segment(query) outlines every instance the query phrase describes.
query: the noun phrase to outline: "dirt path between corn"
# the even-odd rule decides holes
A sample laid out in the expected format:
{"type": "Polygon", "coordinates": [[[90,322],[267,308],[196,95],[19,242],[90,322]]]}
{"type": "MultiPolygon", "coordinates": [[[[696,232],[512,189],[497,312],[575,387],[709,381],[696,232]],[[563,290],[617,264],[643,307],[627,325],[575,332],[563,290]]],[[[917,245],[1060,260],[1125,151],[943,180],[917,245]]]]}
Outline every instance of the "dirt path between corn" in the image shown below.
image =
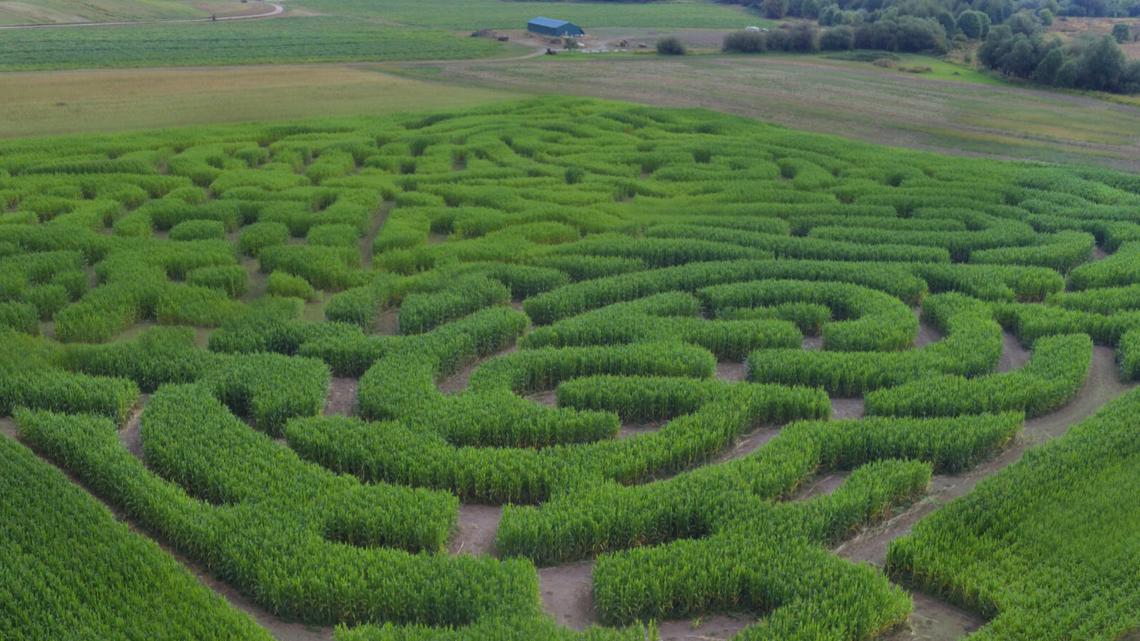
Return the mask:
{"type": "MultiPolygon", "coordinates": [[[[334,627],[320,627],[288,622],[264,609],[233,587],[214,577],[201,565],[168,544],[155,534],[137,525],[116,505],[103,499],[72,473],[36,451],[35,453],[66,476],[69,481],[86,492],[92,499],[106,507],[116,519],[128,526],[131,531],[152,541],[196,577],[201,584],[220,596],[236,609],[246,613],[278,641],[332,641],[334,627]]],[[[0,434],[18,441],[18,429],[10,418],[0,419],[0,434]]],[[[120,441],[126,438],[120,432],[120,441]]],[[[133,419],[136,426],[138,421],[133,419]]]]}
{"type": "Polygon", "coordinates": [[[355,414],[359,383],[358,379],[345,377],[334,377],[330,383],[326,397],[326,401],[323,412],[324,416],[351,416],[355,414]]]}
{"type": "Polygon", "coordinates": [[[143,452],[141,432],[141,416],[150,398],[150,394],[141,394],[137,405],[123,428],[119,430],[119,438],[120,442],[132,455],[141,460],[143,459],[143,452]]]}
{"type": "Polygon", "coordinates": [[[394,205],[392,201],[386,201],[381,206],[376,214],[373,218],[372,225],[361,244],[361,251],[362,265],[365,270],[369,269],[372,263],[375,240],[385,224],[394,205]]]}
{"type": "Polygon", "coordinates": [[[495,538],[502,516],[502,505],[464,504],[459,507],[458,527],[449,544],[448,551],[454,555],[459,554],[496,556],[495,538]]]}
{"type": "Polygon", "coordinates": [[[270,2],[265,4],[271,7],[267,12],[256,14],[195,18],[157,20],[94,22],[44,23],[9,25],[0,25],[0,30],[47,29],[56,28],[77,28],[119,26],[158,25],[232,21],[245,20],[256,20],[277,17],[285,13],[286,9],[283,5],[270,2]]]}
{"type": "Polygon", "coordinates": [[[1026,421],[1024,429],[1005,450],[993,458],[960,475],[937,474],[933,477],[929,494],[923,499],[889,520],[868,529],[837,547],[835,551],[842,557],[855,561],[865,561],[881,567],[885,565],[888,546],[894,540],[907,534],[920,519],[945,504],[970,492],[978,483],[1017,461],[1030,448],[1064,435],[1071,426],[1092,415],[1102,406],[1135,386],[1121,382],[1118,378],[1113,349],[1097,345],[1094,349],[1090,371],[1082,388],[1071,402],[1056,412],[1026,421]]]}
{"type": "Polygon", "coordinates": [[[999,372],[1006,372],[1024,367],[1031,357],[1031,353],[1021,345],[1020,341],[1014,336],[1007,332],[1003,332],[1002,340],[1003,340],[1002,352],[996,370],[999,372]]]}
{"type": "Polygon", "coordinates": [[[451,395],[465,391],[472,375],[479,367],[488,361],[517,351],[517,344],[513,344],[508,347],[492,355],[472,361],[454,373],[441,379],[437,383],[437,387],[441,393],[451,395]]]}
{"type": "MultiPolygon", "coordinates": [[[[908,533],[920,519],[946,503],[971,491],[978,483],[1017,461],[1030,448],[1065,434],[1071,426],[1092,415],[1102,406],[1135,386],[1119,382],[1112,348],[1096,347],[1088,376],[1082,389],[1070,403],[1054,413],[1027,421],[1022,432],[1009,447],[994,458],[961,475],[934,475],[928,496],[889,520],[871,527],[837,547],[835,551],[844,558],[884,566],[889,542],[908,533]]],[[[540,587],[544,610],[561,623],[577,630],[597,622],[591,593],[593,560],[539,569],[540,587]]],[[[979,616],[922,592],[913,592],[914,609],[906,625],[884,637],[885,641],[954,641],[980,628],[986,622],[979,616]]],[[[664,622],[661,628],[663,641],[722,640],[730,637],[752,621],[751,617],[734,615],[701,617],[698,628],[688,621],[664,622]]],[[[848,473],[829,473],[817,476],[800,488],[791,500],[802,500],[832,492],[846,479],[848,473]]],[[[724,461],[747,455],[778,435],[779,429],[763,428],[747,435],[717,460],[724,461]]],[[[1011,335],[1004,335],[1002,365],[1007,370],[1024,365],[1030,355],[1011,335]]],[[[858,418],[862,399],[832,399],[835,418],[858,418]]],[[[938,338],[928,334],[929,341],[938,338]]]]}

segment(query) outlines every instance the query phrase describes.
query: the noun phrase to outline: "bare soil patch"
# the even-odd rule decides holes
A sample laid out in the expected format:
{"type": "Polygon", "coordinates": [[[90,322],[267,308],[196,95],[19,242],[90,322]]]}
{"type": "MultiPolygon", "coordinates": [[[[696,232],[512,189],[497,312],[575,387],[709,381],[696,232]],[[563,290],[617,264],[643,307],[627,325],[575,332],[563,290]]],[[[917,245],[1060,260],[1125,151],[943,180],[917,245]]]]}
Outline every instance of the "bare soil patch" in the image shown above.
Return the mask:
{"type": "Polygon", "coordinates": [[[725,381],[738,382],[746,380],[747,374],[747,364],[743,362],[717,362],[715,377],[725,381]]]}
{"type": "Polygon", "coordinates": [[[133,455],[141,460],[143,459],[143,449],[141,433],[141,418],[146,405],[150,398],[150,394],[143,394],[124,427],[119,432],[119,439],[121,444],[133,455]]]}
{"type": "Polygon", "coordinates": [[[372,224],[361,243],[361,250],[362,266],[366,269],[370,268],[373,258],[373,250],[376,237],[383,227],[389,215],[394,203],[390,201],[385,201],[373,217],[372,224]]]}
{"type": "Polygon", "coordinates": [[[444,378],[437,382],[437,387],[443,394],[455,394],[465,390],[472,375],[482,364],[488,360],[517,351],[517,346],[512,344],[511,346],[491,356],[481,359],[469,363],[453,374],[444,378]]]}
{"type": "Polygon", "coordinates": [[[16,439],[18,435],[18,429],[13,419],[9,417],[0,418],[0,433],[11,438],[16,439]]]}
{"type": "Polygon", "coordinates": [[[858,419],[863,417],[865,413],[865,407],[864,398],[831,398],[832,410],[831,418],[834,420],[858,419]]]}
{"type": "Polygon", "coordinates": [[[998,362],[997,369],[998,372],[1006,372],[1023,367],[1030,359],[1031,353],[1021,345],[1020,341],[1014,336],[1007,332],[1003,332],[1003,339],[1002,352],[998,362]]]}
{"type": "Polygon", "coordinates": [[[657,431],[665,425],[664,420],[655,422],[632,424],[623,424],[617,434],[617,438],[629,438],[657,431]]]}
{"type": "Polygon", "coordinates": [[[350,416],[355,413],[359,383],[357,379],[342,377],[334,377],[331,382],[327,394],[324,415],[333,415],[350,416]]]}
{"type": "Polygon", "coordinates": [[[544,611],[551,615],[558,623],[577,630],[582,630],[596,621],[592,590],[592,580],[593,560],[538,569],[539,585],[544,611]]]}
{"type": "Polygon", "coordinates": [[[543,390],[537,392],[529,393],[523,397],[528,400],[544,406],[553,407],[557,407],[557,395],[556,390],[543,390]]]}
{"type": "Polygon", "coordinates": [[[674,620],[662,621],[658,623],[659,636],[661,641],[719,641],[731,638],[745,627],[755,622],[754,618],[744,614],[718,614],[706,616],[691,620],[674,620]]]}
{"type": "Polygon", "coordinates": [[[389,308],[382,311],[378,316],[375,323],[375,331],[377,334],[394,336],[399,335],[399,316],[397,308],[389,308]]]}
{"type": "Polygon", "coordinates": [[[256,258],[250,257],[244,257],[241,261],[241,266],[245,269],[248,276],[249,285],[246,294],[240,299],[244,302],[249,303],[265,295],[267,291],[268,275],[260,271],[260,263],[256,258]]]}
{"type": "Polygon", "coordinates": [[[921,308],[915,310],[916,316],[920,317],[920,322],[918,332],[914,344],[914,348],[920,348],[943,339],[943,335],[936,328],[929,324],[921,322],[921,308]]]}
{"type": "Polygon", "coordinates": [[[449,553],[453,554],[484,555],[496,555],[495,539],[502,514],[502,506],[474,504],[462,504],[459,509],[458,528],[452,537],[448,546],[449,553]]]}
{"type": "Polygon", "coordinates": [[[883,641],[956,641],[981,627],[985,623],[981,617],[921,592],[911,592],[914,608],[905,626],[883,637],[883,641]]]}
{"type": "Polygon", "coordinates": [[[776,437],[781,432],[780,428],[770,427],[762,427],[743,436],[736,441],[732,448],[722,453],[714,462],[720,463],[744,457],[755,451],[776,437]]]}
{"type": "Polygon", "coordinates": [[[841,485],[850,476],[850,472],[844,471],[837,471],[818,474],[800,486],[791,496],[788,500],[793,501],[805,500],[820,496],[829,494],[841,485]]]}

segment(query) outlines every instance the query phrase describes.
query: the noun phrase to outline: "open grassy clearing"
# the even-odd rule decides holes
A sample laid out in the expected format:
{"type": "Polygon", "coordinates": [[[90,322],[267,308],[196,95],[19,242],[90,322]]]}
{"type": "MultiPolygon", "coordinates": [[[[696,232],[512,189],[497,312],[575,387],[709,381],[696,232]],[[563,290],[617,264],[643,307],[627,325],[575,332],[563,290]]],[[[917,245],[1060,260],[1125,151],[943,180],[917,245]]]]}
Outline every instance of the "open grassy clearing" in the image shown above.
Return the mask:
{"type": "Polygon", "coordinates": [[[805,129],[844,135],[874,142],[966,154],[978,154],[1056,162],[1094,163],[1131,170],[1140,169],[1140,108],[1094,98],[1013,87],[929,80],[920,75],[877,68],[865,63],[784,56],[700,56],[666,60],[653,56],[582,57],[578,56],[520,61],[505,65],[473,61],[444,65],[403,67],[401,72],[465,85],[524,91],[577,94],[630,100],[657,105],[705,107],[805,129]]]}
{"type": "Polygon", "coordinates": [[[9,90],[0,94],[0,138],[46,135],[113,132],[185,125],[278,120],[343,115],[380,114],[427,109],[464,108],[512,97],[512,93],[487,89],[456,87],[442,89],[436,84],[346,65],[276,65],[251,67],[27,72],[6,73],[3,80],[9,90]]]}
{"type": "MultiPolygon", "coordinates": [[[[1047,547],[1055,524],[1068,533],[1065,564],[1097,551],[1100,565],[1064,574],[1074,601],[977,595],[970,563],[985,563],[991,548],[962,536],[904,558],[936,525],[895,546],[889,571],[844,559],[843,543],[911,505],[999,470],[1028,445],[1063,435],[1072,416],[1125,391],[1123,383],[1090,390],[1089,381],[1140,377],[1140,181],[1110,170],[1013,164],[873,146],[707,112],[557,98],[434,113],[17,141],[0,143],[0,416],[15,415],[14,435],[156,537],[283,620],[312,624],[341,641],[531,638],[642,641],[653,619],[669,641],[697,632],[718,638],[868,641],[948,616],[982,626],[977,638],[1016,641],[1114,637],[1133,627],[1137,576],[1113,572],[1121,597],[1103,598],[1100,568],[1129,568],[1130,546],[1096,545],[1110,529],[1137,521],[1140,506],[1120,494],[1113,513],[1008,494],[1019,465],[930,519],[971,524],[1009,514],[1038,528],[1009,527],[1008,540],[1045,569],[1017,577],[1017,593],[1047,595],[1054,586],[1047,547]],[[891,580],[932,576],[917,599],[891,580]]],[[[1137,452],[1132,394],[1061,442],[1090,492],[1113,483],[1137,452]]],[[[28,583],[0,572],[0,590],[24,594],[28,583]]],[[[127,601],[125,618],[151,616],[127,601]]],[[[8,527],[32,527],[17,509],[8,527]]],[[[20,618],[10,636],[28,634],[20,618]]]]}
{"type": "MultiPolygon", "coordinates": [[[[1110,35],[1115,24],[1125,24],[1129,26],[1132,34],[1136,34],[1140,28],[1140,19],[1132,17],[1108,18],[1090,18],[1068,17],[1064,19],[1057,19],[1048,29],[1049,33],[1058,35],[1066,40],[1088,36],[1096,37],[1110,35]]],[[[1130,59],[1140,59],[1140,42],[1130,40],[1120,44],[1121,48],[1130,59]]]]}
{"type": "Polygon", "coordinates": [[[78,29],[71,28],[12,30],[0,31],[0,70],[225,65],[365,60],[446,59],[470,58],[509,53],[513,47],[486,39],[462,38],[450,32],[423,28],[387,26],[375,21],[364,21],[343,17],[286,17],[269,20],[128,25],[78,29]]]}
{"type": "Polygon", "coordinates": [[[265,9],[262,2],[243,3],[238,0],[71,0],[0,0],[0,24],[29,24],[161,20],[202,18],[214,13],[221,16],[261,12],[265,9]]]}
{"type": "Polygon", "coordinates": [[[759,14],[737,5],[720,4],[706,0],[678,0],[648,3],[590,2],[550,2],[487,0],[346,0],[291,0],[289,5],[322,14],[376,19],[395,24],[468,33],[481,28],[504,29],[523,29],[530,18],[542,15],[568,20],[581,25],[587,32],[600,27],[742,28],[761,19],[759,14]]]}
{"type": "MultiPolygon", "coordinates": [[[[998,86],[1010,86],[997,75],[984,72],[970,66],[926,55],[912,54],[896,54],[882,53],[882,58],[893,62],[897,67],[881,67],[886,71],[928,79],[998,86]],[[918,68],[922,70],[917,72],[905,70],[918,68]]],[[[874,53],[859,50],[850,54],[819,54],[818,57],[827,60],[852,64],[857,69],[863,69],[873,62],[849,60],[844,58],[857,56],[865,58],[874,53]]]]}
{"type": "MultiPolygon", "coordinates": [[[[112,28],[0,30],[0,70],[206,65],[473,58],[519,53],[518,47],[485,39],[466,38],[469,33],[480,28],[523,29],[529,19],[545,11],[582,22],[589,30],[598,27],[642,27],[737,28],[765,21],[738,6],[698,0],[647,4],[506,2],[502,0],[413,2],[405,0],[357,2],[353,1],[315,2],[288,2],[286,16],[275,20],[204,23],[126,25],[112,28]]],[[[107,20],[159,19],[142,11],[151,5],[132,4],[123,0],[111,0],[105,11],[93,11],[107,20]]],[[[186,11],[182,18],[201,18],[216,10],[220,16],[235,13],[221,3],[171,4],[186,11]]],[[[237,4],[244,11],[268,6],[262,2],[237,4]]],[[[59,21],[91,17],[58,15],[59,21]]],[[[40,21],[53,21],[46,13],[40,21]]]]}

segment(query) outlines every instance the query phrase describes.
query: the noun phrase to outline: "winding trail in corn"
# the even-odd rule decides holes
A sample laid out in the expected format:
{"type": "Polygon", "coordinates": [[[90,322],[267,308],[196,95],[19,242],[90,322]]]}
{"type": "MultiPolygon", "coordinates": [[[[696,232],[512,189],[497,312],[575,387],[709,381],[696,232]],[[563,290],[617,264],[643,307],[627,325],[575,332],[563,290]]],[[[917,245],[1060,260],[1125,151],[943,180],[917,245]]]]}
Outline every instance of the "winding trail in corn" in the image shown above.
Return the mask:
{"type": "Polygon", "coordinates": [[[6,147],[0,155],[0,195],[36,220],[0,228],[0,262],[14,275],[1,315],[5,355],[27,354],[24,366],[2,371],[3,438],[24,442],[278,640],[519,639],[786,639],[951,641],[1033,612],[1033,604],[1010,605],[958,574],[906,554],[924,519],[971,496],[994,477],[1131,391],[1140,329],[1140,184],[1119,173],[957,158],[850,143],[699,111],[663,110],[584,100],[546,98],[462,113],[177,132],[6,147]]]}

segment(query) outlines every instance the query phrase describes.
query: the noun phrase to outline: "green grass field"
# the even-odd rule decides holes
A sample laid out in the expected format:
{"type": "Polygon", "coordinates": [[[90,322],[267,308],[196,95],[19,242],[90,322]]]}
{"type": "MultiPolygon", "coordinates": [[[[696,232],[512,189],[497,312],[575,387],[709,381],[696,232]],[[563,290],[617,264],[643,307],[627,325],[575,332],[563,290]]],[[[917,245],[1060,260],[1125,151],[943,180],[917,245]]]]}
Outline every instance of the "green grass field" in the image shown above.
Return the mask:
{"type": "Polygon", "coordinates": [[[1004,81],[995,75],[968,66],[927,55],[883,53],[861,51],[848,54],[840,53],[824,53],[817,56],[821,59],[852,64],[856,68],[865,70],[868,66],[889,73],[910,75],[925,79],[949,81],[998,86],[1010,86],[1004,81]],[[891,61],[895,67],[879,67],[865,60],[869,57],[882,57],[891,61]]]}
{"type": "MultiPolygon", "coordinates": [[[[478,28],[525,29],[526,20],[545,12],[581,22],[588,30],[597,27],[695,27],[740,28],[759,19],[737,6],[720,5],[705,0],[648,4],[511,2],[500,0],[411,2],[407,0],[311,2],[288,2],[291,17],[254,21],[68,29],[0,30],[0,70],[167,66],[474,58],[512,53],[516,48],[491,41],[463,37],[478,28]]],[[[145,19],[165,16],[160,7],[118,0],[99,12],[92,12],[74,19],[145,19]]],[[[170,3],[172,17],[201,17],[209,14],[189,4],[170,3]]]]}
{"type": "Polygon", "coordinates": [[[289,5],[309,9],[324,14],[370,18],[403,25],[466,32],[482,28],[507,29],[525,29],[527,20],[540,15],[568,20],[581,25],[588,32],[594,27],[635,27],[740,28],[757,22],[758,14],[736,5],[717,4],[708,0],[675,0],[645,3],[601,2],[537,2],[497,0],[295,0],[289,5]]]}
{"type": "Polygon", "coordinates": [[[266,20],[162,25],[114,26],[79,29],[44,29],[0,31],[0,70],[58,69],[69,68],[192,66],[339,61],[473,58],[503,53],[504,47],[499,43],[485,39],[461,38],[444,31],[387,26],[376,22],[333,17],[286,18],[266,20]]]}
{"type": "Polygon", "coordinates": [[[518,94],[498,90],[441,85],[353,66],[339,65],[272,65],[219,68],[131,69],[7,73],[3,79],[8,91],[0,93],[0,138],[83,133],[102,133],[195,124],[211,124],[367,114],[376,115],[405,111],[463,108],[511,98],[518,94]]]}
{"type": "MultiPolygon", "coordinates": [[[[73,0],[21,0],[17,2],[0,2],[0,24],[66,23],[71,22],[173,19],[199,18],[210,15],[187,0],[85,0],[81,2],[73,0]]],[[[227,4],[240,7],[240,2],[234,1],[227,4]]]]}

